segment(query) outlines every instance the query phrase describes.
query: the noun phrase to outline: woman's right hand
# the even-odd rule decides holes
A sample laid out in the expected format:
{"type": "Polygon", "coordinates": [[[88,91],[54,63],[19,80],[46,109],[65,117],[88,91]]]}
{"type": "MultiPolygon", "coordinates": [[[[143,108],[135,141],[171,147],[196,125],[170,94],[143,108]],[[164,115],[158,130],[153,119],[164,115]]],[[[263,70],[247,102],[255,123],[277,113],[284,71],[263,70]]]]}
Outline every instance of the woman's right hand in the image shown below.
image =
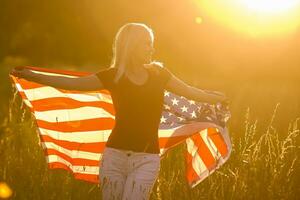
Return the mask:
{"type": "Polygon", "coordinates": [[[22,66],[18,66],[18,67],[13,68],[10,73],[12,75],[16,77],[21,78],[27,79],[31,76],[33,72],[32,72],[28,69],[22,66]]]}
{"type": "Polygon", "coordinates": [[[227,106],[229,104],[229,100],[225,95],[224,93],[216,91],[209,91],[209,93],[214,95],[213,101],[215,102],[213,103],[217,103],[219,102],[223,105],[227,106]]]}

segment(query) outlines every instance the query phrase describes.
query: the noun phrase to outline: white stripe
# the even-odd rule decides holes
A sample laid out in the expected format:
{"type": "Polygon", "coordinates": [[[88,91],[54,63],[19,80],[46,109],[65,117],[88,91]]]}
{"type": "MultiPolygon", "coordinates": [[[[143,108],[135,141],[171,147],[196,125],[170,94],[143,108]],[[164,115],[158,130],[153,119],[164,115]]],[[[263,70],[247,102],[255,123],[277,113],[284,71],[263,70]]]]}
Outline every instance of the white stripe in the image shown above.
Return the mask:
{"type": "Polygon", "coordinates": [[[60,132],[46,129],[40,128],[39,127],[40,134],[49,136],[57,140],[70,141],[70,142],[87,143],[103,142],[107,142],[108,138],[111,133],[111,130],[92,131],[82,132],[70,132],[68,133],[64,132],[60,132]]]}
{"type": "Polygon", "coordinates": [[[194,144],[193,140],[191,138],[187,138],[186,141],[187,147],[187,151],[191,154],[192,158],[197,152],[198,147],[195,145],[194,144]]]}
{"type": "Polygon", "coordinates": [[[64,164],[68,166],[73,172],[85,174],[89,174],[98,175],[99,173],[99,167],[97,166],[83,166],[73,165],[69,162],[57,155],[50,155],[46,157],[48,163],[59,162],[64,164]]]}
{"type": "MultiPolygon", "coordinates": [[[[28,99],[24,98],[23,99],[24,103],[29,107],[33,108],[31,107],[33,107],[31,103],[28,99]]],[[[19,92],[23,92],[23,89],[19,83],[17,83],[15,84],[17,89],[19,92]]]]}
{"type": "MultiPolygon", "coordinates": [[[[179,132],[175,132],[175,131],[185,125],[181,125],[181,126],[173,128],[167,129],[159,129],[158,132],[158,137],[171,137],[178,136],[182,136],[183,134],[179,132]]],[[[187,135],[186,133],[185,135],[187,135]]]]}
{"type": "Polygon", "coordinates": [[[209,171],[205,166],[201,158],[197,152],[193,158],[192,163],[192,165],[193,167],[199,176],[199,179],[203,179],[202,180],[209,175],[210,172],[209,171]]]}
{"type": "Polygon", "coordinates": [[[22,92],[23,90],[23,89],[19,83],[17,83],[15,84],[18,91],[22,92]]]}
{"type": "Polygon", "coordinates": [[[166,153],[174,147],[175,146],[169,146],[171,147],[164,148],[160,148],[160,153],[159,154],[161,157],[167,154],[164,153],[166,153]]]}
{"type": "Polygon", "coordinates": [[[191,183],[191,187],[193,188],[194,187],[199,183],[201,182],[211,174],[215,169],[214,169],[211,171],[209,171],[209,170],[205,168],[205,169],[201,166],[204,165],[204,164],[201,158],[198,153],[196,153],[192,160],[192,165],[194,170],[195,170],[199,177],[191,183]]]}
{"type": "Polygon", "coordinates": [[[193,122],[191,123],[182,125],[174,128],[166,129],[159,129],[159,133],[158,131],[159,137],[164,137],[181,136],[187,136],[192,135],[196,133],[204,130],[211,127],[215,128],[219,126],[213,123],[207,122],[193,122]]]}
{"type": "Polygon", "coordinates": [[[198,153],[197,151],[198,147],[196,146],[191,138],[187,138],[186,141],[187,147],[187,151],[191,154],[192,158],[192,165],[194,169],[198,176],[199,176],[206,171],[208,171],[208,170],[205,165],[198,153]]]}
{"type": "Polygon", "coordinates": [[[165,153],[167,149],[165,148],[160,148],[160,152],[159,155],[161,156],[165,153]]]}
{"type": "Polygon", "coordinates": [[[24,102],[27,106],[32,108],[33,107],[29,100],[25,99],[23,99],[24,102]]]}
{"type": "Polygon", "coordinates": [[[111,100],[110,95],[98,93],[83,93],[79,94],[71,93],[63,93],[52,87],[47,86],[43,87],[24,90],[24,92],[27,98],[31,101],[43,99],[58,97],[62,97],[69,98],[80,101],[85,102],[99,101],[103,101],[108,103],[112,103],[112,98],[111,100]]]}
{"type": "Polygon", "coordinates": [[[82,107],[73,109],[62,109],[58,110],[40,111],[36,111],[34,112],[36,119],[43,120],[49,122],[60,122],[75,121],[91,119],[100,118],[111,118],[115,119],[115,116],[112,115],[108,112],[102,108],[87,106],[86,107],[82,107]]]}
{"type": "Polygon", "coordinates": [[[50,149],[54,149],[72,158],[78,158],[94,160],[98,160],[99,158],[102,154],[100,153],[94,153],[85,151],[71,150],[66,149],[62,147],[51,142],[42,142],[42,144],[45,148],[50,149]]]}
{"type": "Polygon", "coordinates": [[[72,78],[76,78],[79,76],[68,75],[55,73],[47,72],[45,72],[33,70],[30,69],[30,71],[34,72],[34,73],[46,75],[50,76],[54,76],[67,77],[72,78]]]}

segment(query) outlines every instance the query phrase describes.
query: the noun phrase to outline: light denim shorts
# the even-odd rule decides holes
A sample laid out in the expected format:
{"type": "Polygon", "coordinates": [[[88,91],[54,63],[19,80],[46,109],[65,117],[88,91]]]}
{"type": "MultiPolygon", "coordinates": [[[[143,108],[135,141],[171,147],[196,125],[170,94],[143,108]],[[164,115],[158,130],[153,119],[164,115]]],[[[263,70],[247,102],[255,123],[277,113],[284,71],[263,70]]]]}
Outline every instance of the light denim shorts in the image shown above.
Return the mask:
{"type": "Polygon", "coordinates": [[[159,154],[148,153],[142,152],[136,152],[128,150],[123,150],[109,147],[105,147],[102,158],[99,164],[100,164],[99,173],[100,185],[102,192],[102,199],[105,200],[115,199],[126,200],[126,199],[131,200],[149,199],[151,191],[158,176],[160,168],[160,158],[159,154]]]}

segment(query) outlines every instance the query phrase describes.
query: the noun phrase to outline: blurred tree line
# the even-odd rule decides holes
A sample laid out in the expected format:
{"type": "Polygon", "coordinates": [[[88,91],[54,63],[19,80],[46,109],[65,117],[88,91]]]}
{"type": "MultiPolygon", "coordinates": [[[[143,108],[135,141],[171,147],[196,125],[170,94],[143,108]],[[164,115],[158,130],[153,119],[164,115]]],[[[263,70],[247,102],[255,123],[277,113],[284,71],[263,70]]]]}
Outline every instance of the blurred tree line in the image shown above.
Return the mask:
{"type": "Polygon", "coordinates": [[[7,56],[21,56],[27,59],[31,64],[42,65],[52,63],[56,60],[60,60],[66,63],[74,63],[78,65],[86,62],[92,58],[97,62],[104,62],[105,57],[99,56],[106,53],[111,44],[101,35],[101,31],[93,23],[84,7],[86,2],[79,3],[79,1],[40,1],[36,0],[22,1],[15,0],[9,1],[1,1],[1,10],[0,25],[2,30],[0,34],[0,40],[1,44],[0,57],[2,61],[7,56]]]}
{"type": "MultiPolygon", "coordinates": [[[[11,93],[10,83],[8,73],[11,68],[20,65],[31,65],[41,67],[59,68],[83,71],[94,71],[109,65],[112,55],[112,43],[118,29],[127,22],[143,22],[153,29],[155,36],[155,52],[154,59],[162,61],[172,72],[187,83],[200,88],[222,91],[231,98],[232,104],[231,108],[234,115],[232,122],[239,124],[238,118],[242,115],[240,110],[245,110],[248,105],[255,109],[257,116],[264,116],[267,120],[276,102],[282,102],[282,111],[294,118],[300,112],[298,82],[300,76],[299,65],[300,40],[299,33],[278,39],[262,38],[249,38],[233,32],[216,24],[208,17],[191,0],[175,2],[171,0],[162,1],[158,0],[148,1],[133,0],[129,1],[119,0],[108,1],[94,0],[85,1],[73,0],[53,0],[49,1],[29,0],[1,0],[0,5],[0,76],[1,80],[0,89],[1,94],[0,101],[0,121],[6,114],[8,98],[11,93]],[[201,25],[194,21],[198,16],[203,19],[201,25]]],[[[280,122],[289,121],[289,117],[283,116],[280,122]]]]}

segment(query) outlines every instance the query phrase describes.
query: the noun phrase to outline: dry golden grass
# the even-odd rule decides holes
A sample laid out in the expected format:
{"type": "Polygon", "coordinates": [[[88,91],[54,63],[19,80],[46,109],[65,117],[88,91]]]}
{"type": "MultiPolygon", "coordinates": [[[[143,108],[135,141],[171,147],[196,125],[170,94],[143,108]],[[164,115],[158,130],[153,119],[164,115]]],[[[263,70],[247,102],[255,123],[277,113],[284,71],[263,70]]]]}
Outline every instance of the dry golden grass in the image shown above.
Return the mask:
{"type": "MultiPolygon", "coordinates": [[[[230,130],[233,147],[231,157],[223,166],[194,188],[190,189],[185,180],[185,169],[183,157],[184,144],[178,146],[161,161],[160,174],[151,194],[151,199],[258,199],[297,199],[300,187],[299,174],[300,165],[299,158],[300,153],[299,142],[299,118],[292,120],[284,133],[278,133],[274,127],[274,121],[279,104],[277,104],[269,123],[265,128],[265,132],[257,132],[258,121],[250,122],[250,108],[246,110],[245,117],[240,121],[244,131],[237,134],[234,130],[230,130]]],[[[0,124],[0,181],[5,181],[12,190],[12,199],[101,199],[101,192],[98,185],[76,180],[68,172],[59,169],[51,170],[47,168],[46,162],[35,126],[30,114],[15,92],[9,103],[9,111],[6,118],[0,124]]]]}

